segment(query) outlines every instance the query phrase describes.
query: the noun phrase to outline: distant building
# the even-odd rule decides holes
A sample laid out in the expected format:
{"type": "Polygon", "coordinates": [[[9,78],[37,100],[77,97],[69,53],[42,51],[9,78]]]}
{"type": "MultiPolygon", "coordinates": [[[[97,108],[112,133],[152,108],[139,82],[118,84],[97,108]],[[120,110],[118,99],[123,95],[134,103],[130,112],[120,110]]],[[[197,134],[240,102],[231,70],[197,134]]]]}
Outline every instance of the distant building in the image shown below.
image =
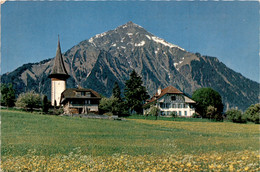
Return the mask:
{"type": "Polygon", "coordinates": [[[93,113],[98,113],[98,107],[101,96],[96,92],[90,89],[78,88],[72,88],[66,89],[66,80],[70,77],[66,70],[61,52],[59,37],[58,39],[58,45],[55,59],[54,60],[54,65],[52,69],[51,74],[47,77],[51,78],[51,105],[54,106],[54,105],[59,106],[63,106],[64,110],[64,113],[69,114],[80,114],[92,112],[93,113]]]}
{"type": "Polygon", "coordinates": [[[53,106],[55,105],[60,106],[61,94],[66,88],[66,80],[70,77],[67,72],[65,67],[61,52],[59,37],[58,40],[58,45],[56,53],[56,55],[53,68],[51,74],[47,77],[51,78],[51,105],[53,106]]]}
{"type": "Polygon", "coordinates": [[[80,114],[95,113],[99,113],[98,106],[101,99],[101,96],[96,92],[91,89],[77,88],[69,88],[71,89],[66,89],[61,95],[61,105],[63,105],[65,114],[80,114]]]}
{"type": "Polygon", "coordinates": [[[144,107],[144,113],[149,113],[151,107],[155,106],[159,108],[160,110],[160,115],[163,116],[169,116],[173,113],[174,113],[178,116],[183,117],[191,117],[195,111],[194,107],[192,106],[196,103],[194,101],[188,97],[182,92],[172,86],[163,89],[159,88],[157,92],[151,99],[147,100],[146,104],[142,107],[144,107]]]}

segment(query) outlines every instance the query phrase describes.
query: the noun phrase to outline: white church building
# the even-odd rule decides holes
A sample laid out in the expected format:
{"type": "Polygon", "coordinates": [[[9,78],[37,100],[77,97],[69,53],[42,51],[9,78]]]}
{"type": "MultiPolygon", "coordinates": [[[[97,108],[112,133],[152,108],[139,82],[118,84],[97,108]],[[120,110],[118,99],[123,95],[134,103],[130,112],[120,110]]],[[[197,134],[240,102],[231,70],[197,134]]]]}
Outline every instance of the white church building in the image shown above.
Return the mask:
{"type": "Polygon", "coordinates": [[[98,93],[91,89],[85,89],[80,87],[78,88],[66,88],[66,81],[70,76],[67,71],[64,64],[63,58],[61,53],[60,42],[58,38],[58,45],[54,62],[51,73],[48,77],[51,78],[51,105],[54,106],[62,106],[65,114],[77,114],[98,113],[99,111],[98,106],[101,99],[101,97],[98,93]]]}
{"type": "Polygon", "coordinates": [[[56,55],[53,68],[51,74],[47,77],[51,78],[51,105],[54,106],[60,106],[61,96],[62,92],[66,90],[66,80],[71,76],[69,76],[65,67],[61,52],[59,37],[58,40],[58,45],[56,53],[56,55]]]}

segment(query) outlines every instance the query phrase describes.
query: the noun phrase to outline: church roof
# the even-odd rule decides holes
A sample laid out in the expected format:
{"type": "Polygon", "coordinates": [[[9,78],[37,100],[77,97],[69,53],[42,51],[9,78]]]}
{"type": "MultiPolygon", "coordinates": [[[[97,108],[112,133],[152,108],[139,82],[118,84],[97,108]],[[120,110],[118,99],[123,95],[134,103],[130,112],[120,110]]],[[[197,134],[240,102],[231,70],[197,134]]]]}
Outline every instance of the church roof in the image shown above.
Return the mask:
{"type": "Polygon", "coordinates": [[[58,39],[58,45],[56,53],[56,56],[54,62],[54,66],[53,66],[51,74],[48,76],[51,78],[57,78],[55,77],[61,78],[59,77],[67,79],[69,76],[66,70],[63,59],[61,52],[59,37],[58,39]]]}

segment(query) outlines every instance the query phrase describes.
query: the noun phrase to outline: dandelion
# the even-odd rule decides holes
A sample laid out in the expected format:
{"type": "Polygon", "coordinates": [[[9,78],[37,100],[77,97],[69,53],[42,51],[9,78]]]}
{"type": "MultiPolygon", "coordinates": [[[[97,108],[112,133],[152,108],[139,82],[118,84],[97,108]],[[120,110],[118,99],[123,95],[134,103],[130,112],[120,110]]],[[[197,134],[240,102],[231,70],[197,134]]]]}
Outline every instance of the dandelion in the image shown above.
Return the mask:
{"type": "Polygon", "coordinates": [[[249,167],[245,167],[244,170],[244,171],[248,171],[249,169],[249,167]]]}
{"type": "Polygon", "coordinates": [[[189,161],[186,165],[187,167],[191,167],[192,166],[190,162],[189,161]]]}
{"type": "Polygon", "coordinates": [[[232,164],[229,166],[229,170],[232,171],[234,170],[234,168],[232,164]]]}
{"type": "Polygon", "coordinates": [[[214,165],[212,163],[210,166],[209,164],[209,169],[213,169],[214,167],[214,165]]]}

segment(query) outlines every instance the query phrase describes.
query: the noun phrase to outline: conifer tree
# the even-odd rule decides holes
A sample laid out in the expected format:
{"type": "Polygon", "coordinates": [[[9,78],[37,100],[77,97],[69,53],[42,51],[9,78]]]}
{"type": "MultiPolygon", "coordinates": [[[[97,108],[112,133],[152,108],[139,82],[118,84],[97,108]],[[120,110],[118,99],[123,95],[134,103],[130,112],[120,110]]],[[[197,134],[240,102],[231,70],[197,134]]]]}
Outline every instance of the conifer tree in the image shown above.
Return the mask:
{"type": "Polygon", "coordinates": [[[42,103],[42,110],[44,113],[48,113],[49,107],[49,103],[46,95],[44,95],[42,103]]]}
{"type": "Polygon", "coordinates": [[[116,81],[113,88],[113,97],[118,98],[120,101],[121,99],[121,91],[118,83],[116,81]]]}
{"type": "Polygon", "coordinates": [[[149,98],[149,96],[146,89],[143,85],[142,78],[133,70],[131,74],[130,75],[130,79],[126,81],[125,86],[125,91],[124,93],[125,97],[126,105],[130,111],[130,113],[134,113],[135,112],[139,114],[142,114],[143,109],[142,106],[144,104],[145,100],[149,98]]]}

